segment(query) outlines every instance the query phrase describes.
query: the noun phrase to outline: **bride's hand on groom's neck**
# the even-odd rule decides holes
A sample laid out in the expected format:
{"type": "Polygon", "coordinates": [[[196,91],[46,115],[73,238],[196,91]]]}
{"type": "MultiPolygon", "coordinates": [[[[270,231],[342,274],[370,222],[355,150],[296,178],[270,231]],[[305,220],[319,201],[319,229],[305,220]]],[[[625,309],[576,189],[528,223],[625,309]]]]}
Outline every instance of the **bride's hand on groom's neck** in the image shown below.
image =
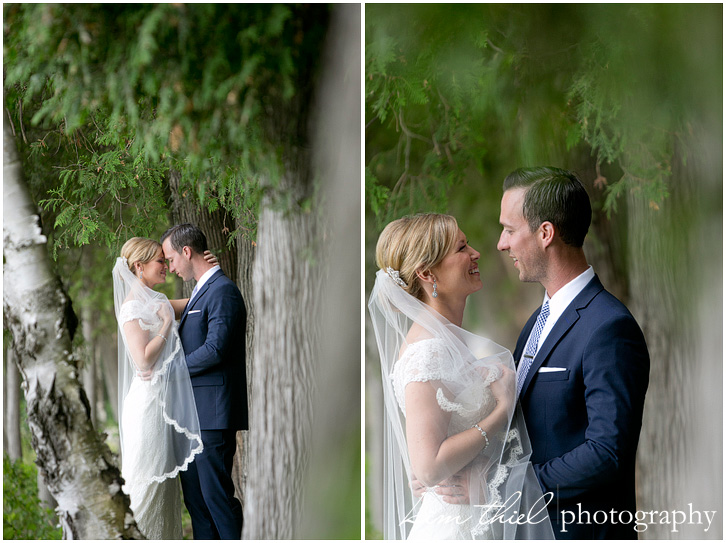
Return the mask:
{"type": "Polygon", "coordinates": [[[208,250],[203,253],[204,260],[208,263],[212,265],[217,265],[220,263],[219,262],[215,255],[210,252],[208,250]]]}

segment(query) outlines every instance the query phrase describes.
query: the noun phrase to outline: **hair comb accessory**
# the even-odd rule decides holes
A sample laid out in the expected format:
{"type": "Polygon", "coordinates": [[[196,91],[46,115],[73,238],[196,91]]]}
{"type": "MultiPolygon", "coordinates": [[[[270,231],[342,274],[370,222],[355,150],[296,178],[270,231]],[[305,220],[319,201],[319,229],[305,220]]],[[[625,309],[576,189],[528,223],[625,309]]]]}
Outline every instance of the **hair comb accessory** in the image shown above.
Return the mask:
{"type": "Polygon", "coordinates": [[[404,288],[408,287],[404,280],[400,278],[400,274],[398,270],[394,270],[394,269],[390,267],[386,267],[386,272],[397,284],[403,288],[404,288]]]}

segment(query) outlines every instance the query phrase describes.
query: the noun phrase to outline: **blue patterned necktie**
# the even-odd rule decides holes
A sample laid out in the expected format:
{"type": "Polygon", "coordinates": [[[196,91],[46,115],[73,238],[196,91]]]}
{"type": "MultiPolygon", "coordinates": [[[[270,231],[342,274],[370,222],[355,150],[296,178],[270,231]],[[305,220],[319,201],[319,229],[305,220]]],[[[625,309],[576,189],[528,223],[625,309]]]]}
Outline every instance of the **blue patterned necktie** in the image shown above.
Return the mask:
{"type": "Polygon", "coordinates": [[[519,370],[517,374],[517,398],[521,391],[528,372],[532,364],[537,351],[539,339],[549,314],[549,300],[543,306],[538,317],[525,349],[524,354],[521,360],[519,370]]]}
{"type": "Polygon", "coordinates": [[[189,303],[192,301],[196,294],[198,290],[199,283],[197,283],[194,288],[188,302],[189,303]]]}

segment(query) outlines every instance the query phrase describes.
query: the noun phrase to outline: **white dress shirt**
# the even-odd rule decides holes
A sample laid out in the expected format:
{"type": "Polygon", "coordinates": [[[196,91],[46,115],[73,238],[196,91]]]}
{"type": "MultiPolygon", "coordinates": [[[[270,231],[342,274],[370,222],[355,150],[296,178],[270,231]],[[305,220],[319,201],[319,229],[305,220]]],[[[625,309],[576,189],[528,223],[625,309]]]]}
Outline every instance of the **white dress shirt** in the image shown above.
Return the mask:
{"type": "Polygon", "coordinates": [[[217,270],[221,269],[219,265],[216,265],[210,269],[202,275],[198,281],[190,298],[188,303],[190,303],[201,289],[202,287],[211,277],[217,270]]]}

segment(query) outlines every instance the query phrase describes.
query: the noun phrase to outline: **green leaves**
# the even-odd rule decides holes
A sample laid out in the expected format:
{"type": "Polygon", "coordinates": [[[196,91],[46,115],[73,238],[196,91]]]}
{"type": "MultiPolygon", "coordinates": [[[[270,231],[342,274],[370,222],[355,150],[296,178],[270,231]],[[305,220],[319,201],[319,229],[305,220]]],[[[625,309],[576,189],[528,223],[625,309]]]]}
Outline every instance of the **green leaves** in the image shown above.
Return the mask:
{"type": "Polygon", "coordinates": [[[118,154],[101,158],[95,181],[104,186],[143,186],[143,176],[119,165],[121,153],[143,158],[148,168],[163,173],[173,161],[185,177],[205,185],[198,191],[206,204],[231,206],[227,210],[240,217],[255,209],[256,182],[262,172],[274,185],[285,168],[278,147],[304,145],[305,125],[292,119],[304,114],[300,104],[308,107],[315,65],[321,56],[329,6],[208,4],[46,5],[25,4],[7,8],[5,29],[6,87],[23,86],[25,105],[38,100],[32,124],[61,123],[66,134],[94,132],[99,144],[118,154]],[[229,194],[229,175],[237,176],[234,187],[244,192],[243,198],[216,198],[217,193],[229,194]],[[107,180],[107,176],[121,176],[118,181],[107,180]],[[284,124],[276,117],[291,116],[284,124]]]}
{"type": "Polygon", "coordinates": [[[49,539],[61,539],[62,533],[53,511],[42,506],[37,496],[37,470],[34,465],[25,464],[20,460],[13,462],[4,454],[3,463],[3,539],[7,540],[16,539],[36,540],[49,539]]]}
{"type": "Polygon", "coordinates": [[[712,121],[700,103],[689,95],[706,97],[721,85],[711,77],[720,74],[719,25],[708,20],[720,20],[720,7],[703,6],[696,10],[674,5],[373,5],[366,5],[366,188],[370,209],[381,223],[398,214],[446,208],[459,184],[498,199],[501,180],[517,166],[554,165],[577,170],[589,183],[599,167],[607,168],[608,183],[600,208],[612,213],[623,194],[637,193],[648,199],[653,210],[672,192],[671,163],[687,154],[675,152],[690,127],[712,121]],[[703,44],[704,60],[695,61],[693,40],[703,44]],[[691,74],[692,81],[711,81],[711,88],[690,83],[679,74],[691,74]]]}

